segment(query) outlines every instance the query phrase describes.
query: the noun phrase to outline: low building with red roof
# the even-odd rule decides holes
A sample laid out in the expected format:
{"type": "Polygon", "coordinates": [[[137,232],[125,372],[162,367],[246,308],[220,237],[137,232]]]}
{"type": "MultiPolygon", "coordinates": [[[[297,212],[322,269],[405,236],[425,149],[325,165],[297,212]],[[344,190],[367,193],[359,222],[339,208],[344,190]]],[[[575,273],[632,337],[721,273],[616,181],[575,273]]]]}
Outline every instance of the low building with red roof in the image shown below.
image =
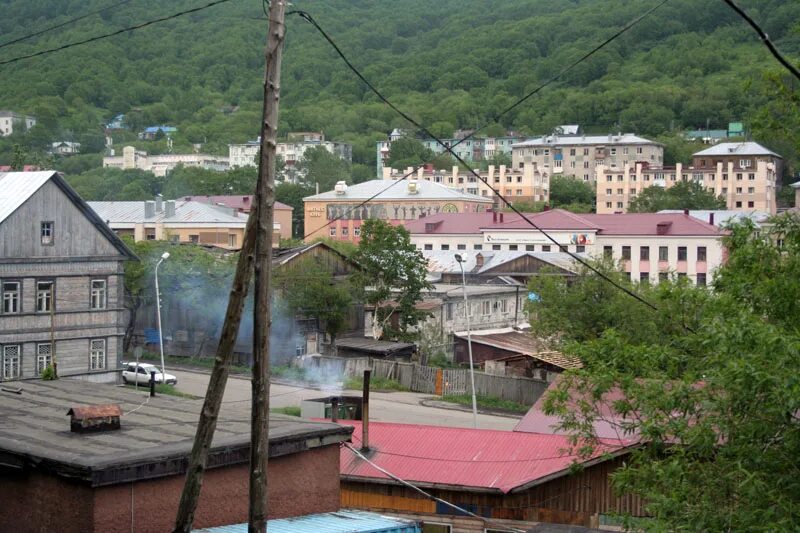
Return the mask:
{"type": "Polygon", "coordinates": [[[597,257],[608,256],[619,262],[633,281],[655,282],[673,276],[685,276],[698,285],[705,285],[724,260],[724,251],[721,238],[726,232],[713,225],[684,213],[575,214],[561,209],[551,210],[525,215],[533,225],[515,213],[441,213],[405,223],[413,242],[422,251],[449,251],[463,256],[481,258],[477,263],[483,264],[495,253],[526,251],[552,253],[561,251],[597,257]]]}
{"type": "MultiPolygon", "coordinates": [[[[253,195],[198,195],[194,196],[185,196],[183,200],[201,202],[233,209],[240,213],[249,214],[251,210],[253,202],[253,195]]],[[[274,204],[274,222],[276,226],[279,226],[281,239],[292,239],[293,207],[276,201],[274,204]]]]}
{"type": "MultiPolygon", "coordinates": [[[[362,458],[347,446],[341,447],[341,507],[369,510],[420,520],[425,524],[439,524],[446,527],[441,531],[472,531],[526,529],[536,522],[564,523],[596,527],[602,516],[616,512],[644,516],[643,504],[638,498],[630,495],[618,496],[611,489],[609,475],[621,465],[624,457],[631,449],[619,439],[602,439],[593,454],[583,458],[573,451],[568,437],[560,435],[375,422],[369,422],[369,449],[362,458]],[[442,503],[430,499],[390,476],[385,471],[438,497],[484,518],[467,516],[442,503]]],[[[345,420],[342,424],[354,427],[352,447],[358,449],[363,445],[362,421],[345,420]]]]}

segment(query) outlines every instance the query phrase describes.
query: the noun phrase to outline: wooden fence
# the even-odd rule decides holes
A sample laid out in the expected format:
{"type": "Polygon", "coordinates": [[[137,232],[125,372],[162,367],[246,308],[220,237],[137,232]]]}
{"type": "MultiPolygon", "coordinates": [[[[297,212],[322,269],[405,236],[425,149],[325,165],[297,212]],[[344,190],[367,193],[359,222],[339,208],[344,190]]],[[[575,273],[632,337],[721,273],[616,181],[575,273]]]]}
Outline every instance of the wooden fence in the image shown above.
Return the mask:
{"type": "MultiPolygon", "coordinates": [[[[308,378],[323,382],[342,381],[351,377],[361,377],[365,369],[371,369],[373,378],[397,380],[403,387],[415,392],[442,395],[462,395],[471,393],[469,371],[465,369],[443,369],[410,363],[368,358],[313,357],[303,359],[300,364],[306,371],[308,378]]],[[[547,381],[520,377],[495,376],[475,371],[475,386],[477,395],[493,397],[528,405],[532,405],[541,396],[548,386],[547,381]]]]}

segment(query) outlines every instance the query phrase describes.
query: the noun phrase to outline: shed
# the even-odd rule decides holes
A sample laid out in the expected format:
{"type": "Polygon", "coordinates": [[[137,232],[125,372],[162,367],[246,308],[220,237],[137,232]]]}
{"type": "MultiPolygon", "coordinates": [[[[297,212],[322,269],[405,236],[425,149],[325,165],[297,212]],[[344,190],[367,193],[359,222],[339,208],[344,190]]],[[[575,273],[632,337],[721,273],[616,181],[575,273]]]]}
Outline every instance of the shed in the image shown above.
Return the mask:
{"type": "MultiPolygon", "coordinates": [[[[385,516],[370,512],[350,510],[343,510],[335,512],[315,514],[283,519],[267,520],[267,530],[271,533],[420,533],[422,530],[416,521],[385,516]]],[[[194,533],[247,533],[247,524],[233,525],[199,530],[194,533]]]]}
{"type": "Polygon", "coordinates": [[[116,429],[120,429],[120,417],[122,413],[120,406],[117,404],[106,404],[104,405],[76,406],[69,409],[66,415],[70,416],[70,426],[72,432],[80,432],[99,431],[116,429]]]}
{"type": "Polygon", "coordinates": [[[360,337],[349,337],[345,338],[337,339],[336,343],[337,353],[338,357],[377,357],[387,359],[400,359],[409,360],[414,352],[416,347],[415,343],[410,343],[376,340],[372,338],[360,337]]]}

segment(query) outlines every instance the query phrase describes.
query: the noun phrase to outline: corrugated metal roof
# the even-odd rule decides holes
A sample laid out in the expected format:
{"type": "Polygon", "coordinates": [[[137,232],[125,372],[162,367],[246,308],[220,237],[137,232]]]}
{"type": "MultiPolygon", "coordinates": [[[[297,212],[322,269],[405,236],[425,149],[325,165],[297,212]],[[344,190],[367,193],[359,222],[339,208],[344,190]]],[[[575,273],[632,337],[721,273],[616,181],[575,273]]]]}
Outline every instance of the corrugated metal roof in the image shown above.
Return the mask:
{"type": "MultiPolygon", "coordinates": [[[[245,212],[249,212],[253,202],[253,195],[198,195],[194,196],[184,196],[182,200],[191,201],[195,201],[213,205],[218,205],[239,210],[245,212]]],[[[274,201],[274,210],[293,210],[292,207],[277,201],[274,201]]]]}
{"type": "Polygon", "coordinates": [[[0,173],[0,222],[2,222],[14,212],[48,181],[55,173],[55,171],[40,171],[38,172],[10,172],[0,173]]]}
{"type": "MultiPolygon", "coordinates": [[[[371,461],[402,479],[424,485],[467,487],[507,493],[515,489],[530,485],[546,478],[567,474],[573,462],[581,463],[598,457],[604,453],[618,451],[623,442],[613,439],[603,440],[590,458],[582,459],[565,451],[570,448],[569,437],[558,435],[376,422],[371,422],[369,427],[370,451],[368,456],[371,461]]],[[[340,466],[342,478],[388,480],[387,476],[343,447],[341,451],[340,466]]],[[[353,442],[360,445],[361,421],[343,420],[339,424],[354,426],[353,442]]]]}
{"type": "MultiPolygon", "coordinates": [[[[370,512],[350,510],[341,510],[336,512],[315,514],[283,519],[273,519],[267,521],[267,530],[271,533],[417,533],[421,531],[418,523],[410,520],[384,516],[370,512]]],[[[247,523],[234,525],[195,530],[195,533],[247,533],[247,523]]]]}
{"type": "Polygon", "coordinates": [[[154,217],[145,219],[145,201],[96,201],[88,202],[89,206],[104,220],[112,224],[120,223],[232,223],[246,225],[247,218],[243,216],[234,216],[223,208],[201,202],[180,200],[175,200],[175,215],[171,217],[165,217],[165,210],[155,213],[154,217]]]}
{"type": "MultiPolygon", "coordinates": [[[[770,212],[762,211],[707,210],[706,210],[690,210],[689,215],[701,221],[710,223],[710,215],[714,214],[714,225],[718,227],[724,226],[728,223],[736,223],[746,219],[752,220],[757,226],[761,223],[766,222],[769,218],[773,216],[770,212]]],[[[657,213],[669,213],[676,214],[683,213],[683,210],[662,210],[657,213]]]]}
{"type": "Polygon", "coordinates": [[[568,146],[577,145],[604,145],[627,144],[645,144],[660,145],[660,143],[628,133],[620,135],[564,135],[546,136],[535,138],[519,143],[512,145],[512,148],[533,147],[546,147],[564,145],[568,146]]]}
{"type": "Polygon", "coordinates": [[[693,156],[719,156],[732,155],[736,156],[741,155],[769,155],[780,158],[781,156],[773,152],[756,142],[738,142],[736,143],[719,143],[706,149],[700,151],[693,154],[693,156]]]}
{"type": "Polygon", "coordinates": [[[423,180],[416,181],[418,191],[414,193],[409,192],[408,182],[393,182],[389,180],[376,179],[353,185],[348,185],[345,194],[339,194],[335,191],[329,191],[304,198],[304,201],[332,200],[341,201],[359,201],[369,199],[373,201],[388,200],[411,200],[415,201],[438,200],[450,200],[455,201],[462,200],[483,203],[489,205],[493,204],[493,199],[462,192],[439,184],[423,180]]]}
{"type": "Polygon", "coordinates": [[[569,254],[562,252],[538,252],[516,251],[484,251],[478,252],[474,251],[469,252],[459,251],[423,251],[423,256],[428,262],[428,272],[457,273],[461,272],[459,264],[455,257],[456,253],[462,257],[465,271],[469,273],[483,273],[525,256],[529,256],[571,272],[575,271],[575,261],[569,254]],[[476,258],[479,252],[484,262],[482,267],[477,267],[476,258]]]}
{"type": "MultiPolygon", "coordinates": [[[[501,349],[537,359],[563,369],[582,368],[582,362],[578,358],[555,351],[545,350],[541,341],[535,338],[531,334],[515,331],[499,333],[483,334],[479,331],[470,333],[471,342],[501,349]]],[[[466,336],[456,335],[465,340],[466,336]]]]}

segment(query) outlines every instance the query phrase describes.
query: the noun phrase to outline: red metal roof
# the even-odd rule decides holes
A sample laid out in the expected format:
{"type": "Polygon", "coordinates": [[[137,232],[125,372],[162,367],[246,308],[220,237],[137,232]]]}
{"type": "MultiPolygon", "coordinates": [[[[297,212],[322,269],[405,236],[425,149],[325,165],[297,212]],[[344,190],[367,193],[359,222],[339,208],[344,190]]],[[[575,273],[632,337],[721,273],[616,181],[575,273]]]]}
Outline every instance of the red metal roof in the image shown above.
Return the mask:
{"type": "MultiPolygon", "coordinates": [[[[213,204],[217,204],[236,209],[242,212],[249,212],[251,208],[253,197],[252,195],[222,195],[208,196],[200,195],[198,196],[186,196],[182,199],[189,201],[195,201],[213,204]]],[[[273,204],[275,209],[291,210],[294,208],[277,201],[273,204]]]]}
{"type": "MultiPolygon", "coordinates": [[[[614,439],[604,440],[591,458],[581,459],[568,453],[570,446],[567,436],[504,431],[376,422],[371,422],[369,428],[370,451],[368,457],[371,461],[404,480],[423,485],[467,487],[505,493],[541,483],[552,478],[567,474],[572,463],[592,462],[604,453],[622,452],[623,442],[614,439]]],[[[390,478],[344,447],[341,451],[340,470],[343,478],[386,480],[390,478]]],[[[361,445],[361,421],[341,420],[341,424],[355,427],[352,437],[355,448],[361,445]]]]}

